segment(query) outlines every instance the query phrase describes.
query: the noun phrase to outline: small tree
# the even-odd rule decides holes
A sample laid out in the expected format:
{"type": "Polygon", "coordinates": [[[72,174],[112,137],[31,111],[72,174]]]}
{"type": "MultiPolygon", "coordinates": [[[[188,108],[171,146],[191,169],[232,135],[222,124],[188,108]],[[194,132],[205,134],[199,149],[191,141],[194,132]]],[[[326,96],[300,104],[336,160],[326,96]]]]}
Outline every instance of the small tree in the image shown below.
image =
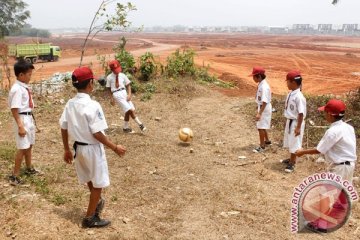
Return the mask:
{"type": "Polygon", "coordinates": [[[140,66],[139,70],[141,74],[141,79],[145,81],[148,81],[157,71],[157,66],[153,54],[149,52],[146,52],[144,55],[140,56],[140,66]]]}
{"type": "Polygon", "coordinates": [[[111,31],[115,29],[119,30],[121,29],[125,29],[131,25],[131,22],[128,21],[127,18],[129,12],[136,10],[136,7],[129,2],[125,4],[116,3],[116,10],[114,15],[108,15],[107,10],[115,0],[103,0],[97,10],[89,28],[88,33],[84,41],[82,48],[80,62],[80,67],[82,64],[83,57],[86,47],[86,45],[89,39],[92,40],[99,32],[106,31],[111,31]]]}
{"type": "Polygon", "coordinates": [[[11,31],[16,30],[20,28],[24,25],[26,20],[30,17],[30,13],[27,9],[26,11],[27,4],[20,0],[1,0],[0,3],[1,7],[0,8],[0,39],[8,35],[11,31]]]}
{"type": "Polygon", "coordinates": [[[120,42],[116,45],[115,45],[113,49],[115,53],[115,59],[117,59],[121,65],[123,74],[124,73],[129,73],[133,74],[135,71],[134,69],[135,65],[135,61],[134,57],[130,52],[126,51],[125,46],[127,41],[126,40],[124,36],[118,41],[120,42]]]}

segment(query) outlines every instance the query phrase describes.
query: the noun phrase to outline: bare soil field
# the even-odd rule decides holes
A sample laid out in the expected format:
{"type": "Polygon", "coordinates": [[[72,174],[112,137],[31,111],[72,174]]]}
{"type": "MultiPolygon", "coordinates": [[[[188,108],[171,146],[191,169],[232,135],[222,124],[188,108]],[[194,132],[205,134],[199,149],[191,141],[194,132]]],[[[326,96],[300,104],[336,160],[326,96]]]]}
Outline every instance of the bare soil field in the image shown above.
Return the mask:
{"type": "MultiPolygon", "coordinates": [[[[74,166],[66,165],[62,159],[63,152],[58,121],[65,102],[75,94],[70,86],[60,93],[36,97],[36,118],[41,131],[37,136],[33,157],[35,166],[44,172],[43,176],[25,178],[26,184],[15,188],[8,185],[7,178],[13,166],[14,141],[11,116],[7,107],[7,95],[0,95],[1,164],[0,173],[0,239],[141,239],[344,239],[358,239],[360,235],[360,206],[357,201],[353,204],[351,217],[346,225],[338,231],[326,235],[314,234],[307,232],[295,235],[290,233],[290,221],[291,197],[296,186],[308,175],[326,170],[326,165],[305,157],[300,159],[294,173],[286,174],[279,160],[287,157],[288,153],[276,144],[281,141],[278,133],[270,133],[274,144],[263,155],[250,152],[258,143],[258,135],[254,121],[247,116],[244,106],[253,100],[255,85],[248,76],[253,65],[263,65],[267,70],[273,92],[280,94],[285,92],[283,79],[288,70],[299,67],[305,78],[304,91],[313,94],[333,93],[340,94],[359,86],[359,76],[350,74],[359,70],[359,48],[352,48],[350,56],[346,55],[350,50],[341,46],[316,45],[315,42],[359,42],[360,39],[324,37],[289,37],[240,35],[188,35],[132,34],[127,36],[129,40],[129,48],[137,54],[155,49],[161,61],[177,47],[193,47],[197,52],[196,60],[199,65],[210,64],[211,71],[224,80],[235,82],[237,87],[233,89],[206,88],[188,80],[156,82],[158,89],[151,100],[142,103],[136,95],[134,101],[139,116],[149,129],[144,135],[130,122],[138,133],[126,135],[122,131],[121,112],[111,106],[101,90],[94,93],[94,97],[103,107],[109,127],[107,135],[116,142],[127,146],[127,154],[121,159],[110,150],[106,149],[111,181],[111,186],[103,192],[106,202],[103,216],[113,221],[107,229],[82,229],[79,225],[86,210],[89,195],[86,187],[78,184],[74,166]],[[178,139],[178,128],[189,126],[194,132],[194,140],[189,144],[180,143],[178,139]],[[238,156],[247,156],[242,161],[238,156]]],[[[60,45],[64,50],[64,58],[54,63],[39,63],[33,79],[38,81],[57,72],[71,71],[77,66],[80,41],[61,39],[58,43],[52,40],[54,45],[60,45]]],[[[85,63],[96,62],[95,52],[101,48],[101,54],[111,54],[111,47],[118,36],[104,35],[89,45],[85,63]]],[[[355,176],[359,176],[360,168],[357,164],[355,176]]],[[[359,188],[360,184],[356,181],[355,186],[359,188]]],[[[101,74],[100,66],[96,71],[101,74]]]]}

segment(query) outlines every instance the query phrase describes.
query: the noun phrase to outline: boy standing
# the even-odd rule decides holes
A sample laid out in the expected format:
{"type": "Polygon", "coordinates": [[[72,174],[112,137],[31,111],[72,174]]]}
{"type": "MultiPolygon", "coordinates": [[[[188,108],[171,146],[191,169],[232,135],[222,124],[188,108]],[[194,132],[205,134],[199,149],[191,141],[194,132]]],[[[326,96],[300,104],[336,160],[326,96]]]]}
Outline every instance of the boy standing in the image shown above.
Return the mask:
{"type": "Polygon", "coordinates": [[[267,130],[270,129],[271,125],[272,106],[271,105],[271,92],[269,84],[266,80],[265,69],[261,67],[254,67],[251,75],[256,83],[258,83],[258,86],[255,100],[257,104],[256,124],[259,134],[260,144],[261,145],[253,150],[254,153],[262,153],[265,149],[265,145],[270,145],[271,141],[269,140],[267,130]]]}
{"type": "Polygon", "coordinates": [[[324,112],[325,119],[331,124],[330,127],[320,141],[316,148],[312,149],[296,151],[296,156],[300,157],[306,154],[324,154],[326,160],[331,163],[329,170],[342,177],[343,180],[347,180],[351,183],[352,182],[355,165],[355,161],[357,160],[356,149],[356,138],[354,128],[342,120],[345,114],[346,105],[340,100],[332,99],[324,106],[317,109],[324,112]]]}
{"type": "Polygon", "coordinates": [[[11,88],[9,95],[9,105],[14,121],[14,126],[17,150],[15,158],[15,164],[12,175],[9,178],[10,184],[14,186],[21,184],[22,182],[19,177],[22,160],[25,156],[26,169],[24,174],[31,175],[36,174],[39,172],[33,168],[31,163],[32,157],[32,147],[35,142],[35,127],[32,113],[34,106],[34,104],[29,84],[34,66],[30,63],[23,60],[20,60],[14,64],[14,71],[17,79],[11,88]]]}
{"type": "Polygon", "coordinates": [[[129,121],[130,117],[137,123],[141,131],[145,131],[146,127],[143,124],[135,114],[135,108],[131,100],[131,82],[126,75],[121,72],[122,70],[120,63],[116,60],[111,60],[108,65],[112,72],[112,73],[107,76],[106,81],[106,86],[109,90],[107,91],[112,95],[110,100],[111,105],[115,105],[115,100],[120,106],[125,114],[124,119],[124,125],[123,130],[125,133],[129,133],[133,132],[129,125],[129,121]]]}
{"type": "Polygon", "coordinates": [[[107,146],[120,156],[124,155],[126,150],[123,146],[114,144],[105,136],[104,130],[108,128],[103,111],[99,103],[91,99],[89,95],[94,90],[94,77],[92,71],[87,67],[80,67],[75,70],[72,75],[72,84],[78,91],[77,95],[68,101],[60,119],[61,132],[64,148],[64,162],[71,164],[74,157],[75,165],[80,184],[87,184],[90,191],[90,199],[86,215],[82,222],[83,228],[104,227],[110,224],[110,221],[104,220],[100,218],[100,214],[104,206],[105,201],[101,197],[102,188],[108,187],[110,185],[107,161],[103,145],[107,146]],[[73,156],[69,146],[68,139],[69,134],[75,142],[73,146],[75,154],[73,158],[73,156]]]}
{"type": "Polygon", "coordinates": [[[287,87],[291,91],[288,95],[285,102],[285,106],[284,115],[287,119],[285,128],[283,145],[284,143],[284,148],[288,148],[290,153],[290,159],[281,160],[283,161],[281,162],[287,165],[285,169],[286,172],[290,173],[294,171],[296,161],[296,157],[295,152],[302,148],[302,141],[304,133],[305,126],[306,108],[306,100],[301,91],[302,79],[300,72],[296,70],[293,70],[288,73],[286,77],[287,87]]]}

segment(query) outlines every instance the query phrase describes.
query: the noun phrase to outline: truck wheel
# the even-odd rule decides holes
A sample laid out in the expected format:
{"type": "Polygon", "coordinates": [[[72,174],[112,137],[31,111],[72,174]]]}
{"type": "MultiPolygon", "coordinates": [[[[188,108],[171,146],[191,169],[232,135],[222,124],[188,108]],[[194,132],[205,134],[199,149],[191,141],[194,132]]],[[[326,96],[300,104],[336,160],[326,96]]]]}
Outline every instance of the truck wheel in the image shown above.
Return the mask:
{"type": "Polygon", "coordinates": [[[37,58],[35,57],[36,58],[32,58],[32,60],[31,60],[34,65],[37,61],[37,58]]]}
{"type": "Polygon", "coordinates": [[[31,58],[25,58],[24,60],[29,63],[33,63],[32,62],[31,58]]]}
{"type": "Polygon", "coordinates": [[[58,56],[54,56],[54,61],[58,61],[58,56]]]}

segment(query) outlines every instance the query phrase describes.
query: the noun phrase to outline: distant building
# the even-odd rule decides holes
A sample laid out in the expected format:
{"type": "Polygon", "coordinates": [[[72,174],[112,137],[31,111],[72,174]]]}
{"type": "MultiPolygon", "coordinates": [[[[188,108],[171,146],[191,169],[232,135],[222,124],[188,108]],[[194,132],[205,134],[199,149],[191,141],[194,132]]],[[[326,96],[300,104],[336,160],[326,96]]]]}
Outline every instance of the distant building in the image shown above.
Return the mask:
{"type": "Polygon", "coordinates": [[[343,24],[342,27],[342,31],[345,32],[354,32],[358,30],[358,24],[343,24]]]}
{"type": "Polygon", "coordinates": [[[310,30],[312,29],[310,24],[294,24],[293,26],[293,30],[301,31],[305,31],[310,30]]]}
{"type": "Polygon", "coordinates": [[[318,24],[318,31],[323,32],[327,32],[332,31],[332,24],[318,24]]]}
{"type": "Polygon", "coordinates": [[[288,28],[280,26],[270,26],[269,28],[269,32],[272,34],[283,34],[288,33],[288,28]]]}

